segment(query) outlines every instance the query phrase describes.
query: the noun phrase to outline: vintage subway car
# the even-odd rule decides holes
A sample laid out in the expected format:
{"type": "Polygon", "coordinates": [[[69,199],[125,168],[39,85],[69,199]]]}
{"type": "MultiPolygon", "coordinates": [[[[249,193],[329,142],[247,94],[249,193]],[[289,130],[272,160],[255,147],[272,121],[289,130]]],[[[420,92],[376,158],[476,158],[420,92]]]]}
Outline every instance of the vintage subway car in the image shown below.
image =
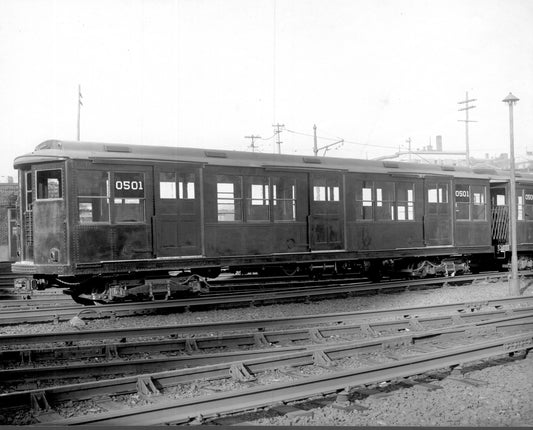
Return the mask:
{"type": "MultiPolygon", "coordinates": [[[[358,271],[373,279],[387,273],[421,277],[431,274],[456,274],[496,261],[508,261],[508,178],[504,172],[424,164],[268,154],[188,148],[76,142],[49,140],[38,145],[34,152],[16,158],[14,164],[19,171],[20,197],[19,259],[11,268],[20,275],[18,286],[38,288],[63,285],[76,300],[108,301],[132,297],[177,296],[184,290],[203,291],[208,287],[205,278],[216,277],[223,267],[237,271],[268,273],[279,269],[288,274],[358,271]]],[[[523,174],[517,179],[520,266],[530,266],[533,240],[533,176],[523,174]]]]}

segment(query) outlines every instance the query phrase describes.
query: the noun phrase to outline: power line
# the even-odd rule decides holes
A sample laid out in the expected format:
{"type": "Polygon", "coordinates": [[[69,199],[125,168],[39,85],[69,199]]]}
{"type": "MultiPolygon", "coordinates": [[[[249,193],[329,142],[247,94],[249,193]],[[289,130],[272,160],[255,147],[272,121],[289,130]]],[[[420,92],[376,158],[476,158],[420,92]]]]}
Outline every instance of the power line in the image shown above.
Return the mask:
{"type": "MultiPolygon", "coordinates": [[[[343,139],[345,143],[362,146],[376,147],[379,148],[392,149],[396,148],[394,146],[386,145],[381,145],[365,143],[358,142],[349,140],[343,139]]],[[[285,131],[295,134],[314,138],[314,135],[312,134],[300,132],[288,129],[285,129],[285,131]]],[[[318,139],[333,141],[335,141],[339,139],[331,138],[327,137],[317,136],[318,139]]]]}
{"type": "Polygon", "coordinates": [[[80,141],[80,135],[81,123],[80,119],[81,111],[81,106],[83,106],[81,89],[81,85],[79,83],[78,88],[78,106],[77,125],[77,140],[80,141]]]}

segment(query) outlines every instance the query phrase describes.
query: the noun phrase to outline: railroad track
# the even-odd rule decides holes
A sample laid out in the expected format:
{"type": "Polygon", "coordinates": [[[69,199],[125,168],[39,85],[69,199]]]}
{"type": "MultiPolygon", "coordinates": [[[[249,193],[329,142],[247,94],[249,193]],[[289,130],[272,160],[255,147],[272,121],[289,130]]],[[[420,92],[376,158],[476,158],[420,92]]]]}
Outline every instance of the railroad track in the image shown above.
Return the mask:
{"type": "MultiPolygon", "coordinates": [[[[2,351],[3,366],[23,365],[9,369],[0,370],[0,381],[8,382],[29,380],[36,384],[47,379],[58,380],[62,379],[122,374],[134,371],[153,372],[166,368],[170,369],[191,367],[247,359],[263,354],[268,354],[267,349],[274,347],[277,355],[305,348],[289,347],[281,349],[282,345],[305,342],[310,343],[316,342],[321,343],[327,339],[356,338],[375,338],[403,334],[402,343],[407,339],[422,339],[433,336],[429,329],[455,327],[451,332],[485,328],[490,325],[500,328],[533,322],[533,307],[502,311],[478,312],[460,317],[454,314],[413,319],[381,321],[352,324],[353,314],[342,319],[335,315],[316,315],[307,317],[307,321],[322,321],[321,325],[300,329],[277,331],[271,329],[279,324],[275,321],[265,321],[260,331],[223,335],[233,324],[219,324],[211,336],[178,338],[166,336],[158,341],[128,341],[123,337],[119,343],[110,342],[87,345],[43,347],[35,348],[23,338],[23,347],[2,351]],[[136,358],[147,354],[159,357],[149,360],[136,358]],[[56,366],[47,366],[46,362],[56,362],[56,366]],[[227,352],[208,353],[213,349],[227,352]],[[161,354],[171,355],[162,359],[161,354]],[[79,360],[91,360],[88,364],[79,360]],[[45,366],[36,366],[44,361],[45,366]],[[252,351],[248,348],[257,348],[252,351]]],[[[283,324],[292,326],[302,324],[301,320],[283,321],[283,324]]],[[[94,337],[93,341],[100,338],[101,332],[93,331],[86,334],[94,337]]],[[[169,327],[161,327],[161,333],[168,334],[169,327]]],[[[250,326],[252,321],[243,321],[245,326],[250,326]]],[[[374,345],[383,346],[383,342],[379,341],[374,345]]],[[[14,338],[8,338],[6,343],[12,342],[14,338]]]]}
{"type": "MultiPolygon", "coordinates": [[[[217,363],[193,368],[43,389],[2,395],[0,405],[15,407],[31,404],[40,413],[51,405],[65,400],[80,399],[103,394],[108,396],[138,391],[155,401],[151,406],[58,421],[57,424],[140,424],[145,425],[186,423],[201,416],[202,420],[251,409],[268,407],[275,403],[292,401],[331,394],[341,395],[345,404],[351,390],[382,381],[399,380],[409,383],[405,378],[445,367],[449,368],[475,360],[527,350],[533,347],[533,310],[521,308],[511,312],[492,312],[471,314],[458,320],[456,314],[417,320],[415,325],[410,322],[394,320],[354,326],[340,326],[312,327],[306,331],[260,332],[263,340],[258,343],[263,347],[269,345],[270,349],[257,358],[250,358],[251,351],[210,357],[217,363]],[[290,370],[290,374],[298,376],[291,383],[262,386],[199,398],[171,401],[163,396],[156,396],[162,389],[206,379],[231,377],[245,385],[257,380],[257,374],[274,369],[285,369],[289,367],[317,366],[328,369],[324,375],[304,378],[290,370]],[[338,370],[333,363],[353,356],[384,351],[392,363],[353,370],[338,370]],[[309,345],[273,350],[272,346],[281,342],[301,341],[305,338],[309,345]],[[339,343],[339,332],[345,334],[355,332],[367,339],[339,343]],[[499,338],[471,344],[472,335],[499,338]],[[436,324],[445,325],[440,329],[423,330],[436,324]],[[335,345],[328,346],[326,338],[336,339],[335,345]]],[[[13,381],[14,372],[7,371],[1,375],[0,381],[13,381]]],[[[27,376],[35,380],[38,368],[27,368],[27,376]]],[[[107,399],[103,408],[120,407],[107,399]]],[[[214,343],[214,338],[196,341],[197,346],[203,342],[214,343]]],[[[200,358],[191,356],[182,361],[200,359],[197,364],[205,364],[200,358]]],[[[235,344],[235,339],[230,336],[226,338],[230,346],[235,344]]],[[[80,374],[63,372],[63,378],[80,374]]],[[[52,420],[61,418],[52,412],[52,420]]],[[[330,323],[339,319],[333,315],[330,323]]]]}
{"type": "Polygon", "coordinates": [[[309,286],[308,284],[286,285],[281,289],[270,288],[252,291],[245,290],[237,292],[212,294],[202,297],[160,301],[132,302],[92,306],[83,306],[73,303],[66,306],[56,302],[54,307],[33,305],[33,301],[26,300],[19,302],[21,306],[12,306],[13,301],[0,302],[6,305],[0,308],[0,325],[23,323],[62,322],[83,314],[88,318],[111,318],[124,316],[199,309],[220,308],[226,306],[239,306],[319,299],[349,295],[404,291],[404,290],[433,288],[444,284],[472,282],[478,280],[497,280],[502,278],[507,278],[508,274],[496,273],[462,276],[460,277],[414,280],[392,281],[381,284],[327,281],[323,281],[317,285],[309,286]]]}
{"type": "Polygon", "coordinates": [[[463,365],[467,363],[495,357],[504,354],[520,352],[533,347],[533,331],[525,334],[504,337],[496,340],[471,344],[467,346],[452,348],[397,361],[393,365],[387,364],[358,369],[340,371],[318,376],[298,379],[282,384],[275,384],[221,393],[203,397],[180,400],[165,399],[146,406],[127,408],[118,411],[51,421],[56,425],[87,425],[91,424],[120,425],[160,425],[185,424],[193,422],[203,422],[223,416],[271,407],[277,404],[284,404],[337,393],[341,394],[339,403],[344,403],[352,391],[383,381],[392,381],[463,365]]]}

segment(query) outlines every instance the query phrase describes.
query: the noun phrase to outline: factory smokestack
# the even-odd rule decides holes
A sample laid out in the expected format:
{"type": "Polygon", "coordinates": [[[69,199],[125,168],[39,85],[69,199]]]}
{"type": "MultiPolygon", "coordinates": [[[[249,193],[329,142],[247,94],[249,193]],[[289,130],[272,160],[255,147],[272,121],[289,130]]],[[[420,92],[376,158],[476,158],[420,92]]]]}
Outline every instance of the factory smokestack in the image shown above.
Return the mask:
{"type": "Polygon", "coordinates": [[[443,136],[440,135],[436,136],[436,150],[442,152],[442,137],[443,136]]]}

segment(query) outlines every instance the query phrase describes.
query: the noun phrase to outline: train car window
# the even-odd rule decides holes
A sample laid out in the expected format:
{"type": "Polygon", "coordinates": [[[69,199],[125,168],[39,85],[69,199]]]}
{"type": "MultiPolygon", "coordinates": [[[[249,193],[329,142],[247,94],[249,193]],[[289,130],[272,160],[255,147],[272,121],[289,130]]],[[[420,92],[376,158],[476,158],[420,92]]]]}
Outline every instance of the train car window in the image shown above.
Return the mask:
{"type": "Polygon", "coordinates": [[[37,171],[36,175],[37,181],[37,199],[57,199],[62,198],[62,173],[60,169],[51,170],[37,171]]]}
{"type": "Polygon", "coordinates": [[[401,183],[401,182],[397,184],[397,200],[396,204],[397,208],[397,220],[402,221],[410,221],[414,220],[414,184],[410,183],[401,183]]]}
{"type": "Polygon", "coordinates": [[[161,199],[177,199],[176,186],[176,173],[172,172],[160,172],[159,176],[160,196],[161,199]]]}
{"type": "Polygon", "coordinates": [[[329,181],[324,178],[316,178],[313,183],[313,201],[327,201],[331,202],[333,201],[337,202],[340,201],[340,189],[336,182],[337,181],[329,181]]]}
{"type": "Polygon", "coordinates": [[[109,177],[108,172],[102,171],[80,171],[77,176],[78,180],[78,218],[80,223],[86,223],[109,222],[109,177]]]}
{"type": "Polygon", "coordinates": [[[525,220],[528,221],[533,222],[533,190],[524,190],[524,212],[525,220]]]}
{"type": "Polygon", "coordinates": [[[246,196],[245,200],[246,220],[249,221],[270,221],[270,205],[269,188],[270,190],[269,178],[265,177],[248,177],[245,179],[246,187],[246,196]]]}
{"type": "Polygon", "coordinates": [[[273,215],[274,221],[294,221],[296,218],[296,198],[295,193],[296,187],[296,183],[295,179],[282,177],[272,178],[273,209],[273,215]]]}
{"type": "Polygon", "coordinates": [[[455,202],[456,220],[470,220],[470,186],[465,184],[455,184],[455,202]]]}
{"type": "Polygon", "coordinates": [[[487,219],[486,212],[487,214],[486,201],[486,186],[478,186],[472,185],[471,188],[472,217],[473,220],[485,221],[487,219]]]}
{"type": "Polygon", "coordinates": [[[365,220],[373,220],[374,216],[373,212],[374,204],[373,195],[374,187],[373,182],[369,181],[363,181],[360,188],[358,186],[356,193],[356,205],[359,210],[358,214],[358,218],[365,220]]]}
{"type": "Polygon", "coordinates": [[[523,195],[519,195],[521,194],[517,195],[517,220],[522,221],[524,220],[524,200],[523,195]]]}
{"type": "Polygon", "coordinates": [[[217,207],[218,221],[242,221],[242,176],[217,175],[217,207]]]}
{"type": "Polygon", "coordinates": [[[113,188],[113,202],[112,206],[113,220],[116,223],[122,223],[145,222],[145,182],[143,173],[123,172],[114,173],[113,188]]]}
{"type": "Polygon", "coordinates": [[[316,201],[326,201],[326,187],[324,186],[317,186],[316,184],[313,188],[313,200],[316,201]]]}
{"type": "Polygon", "coordinates": [[[191,200],[195,199],[195,177],[194,173],[189,173],[187,174],[179,174],[178,177],[179,181],[178,182],[178,198],[184,200],[191,200]]]}
{"type": "Polygon", "coordinates": [[[25,204],[26,202],[26,211],[30,211],[32,210],[33,200],[33,185],[32,176],[31,172],[27,172],[25,176],[25,184],[26,190],[25,195],[26,199],[25,204]]]}
{"type": "Polygon", "coordinates": [[[473,220],[482,221],[486,220],[487,213],[486,202],[486,187],[466,184],[455,184],[455,200],[456,220],[473,220]]]}
{"type": "Polygon", "coordinates": [[[376,182],[375,185],[376,220],[395,220],[394,210],[395,194],[394,186],[394,182],[376,182]]]}
{"type": "Polygon", "coordinates": [[[438,184],[434,184],[428,185],[427,192],[428,214],[434,215],[445,214],[449,211],[447,205],[449,200],[448,193],[448,184],[440,183],[438,184]]]}
{"type": "Polygon", "coordinates": [[[160,199],[170,199],[191,200],[195,199],[195,177],[194,173],[181,173],[181,174],[173,172],[160,172],[159,179],[160,199]]]}

